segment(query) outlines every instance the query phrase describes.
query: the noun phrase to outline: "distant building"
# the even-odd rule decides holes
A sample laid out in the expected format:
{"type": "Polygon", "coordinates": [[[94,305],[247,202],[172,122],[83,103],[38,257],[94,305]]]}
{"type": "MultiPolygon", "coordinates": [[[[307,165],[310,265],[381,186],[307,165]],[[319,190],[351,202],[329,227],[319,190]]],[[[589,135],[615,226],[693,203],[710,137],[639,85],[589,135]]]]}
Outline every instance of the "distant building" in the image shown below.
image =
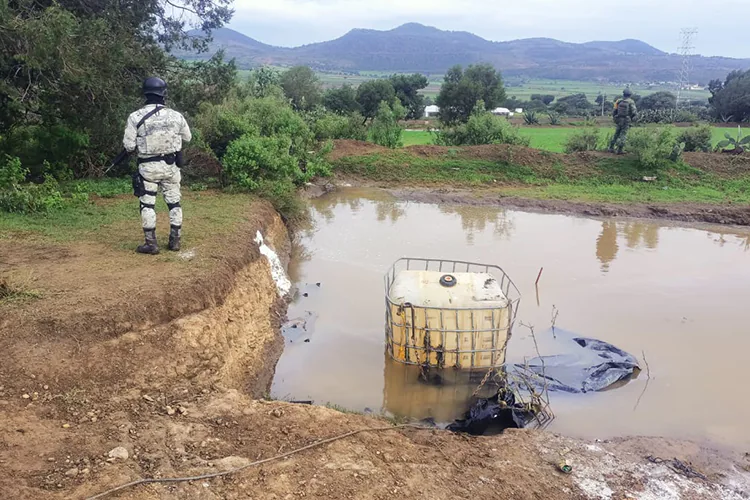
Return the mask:
{"type": "Polygon", "coordinates": [[[435,117],[439,116],[440,109],[438,106],[434,105],[430,105],[425,107],[424,116],[426,118],[435,117]]]}
{"type": "Polygon", "coordinates": [[[514,114],[510,109],[501,107],[498,107],[492,111],[492,114],[500,116],[505,116],[512,117],[514,114]]]}
{"type": "Polygon", "coordinates": [[[522,114],[523,112],[523,108],[517,108],[513,111],[517,114],[522,114]]]}

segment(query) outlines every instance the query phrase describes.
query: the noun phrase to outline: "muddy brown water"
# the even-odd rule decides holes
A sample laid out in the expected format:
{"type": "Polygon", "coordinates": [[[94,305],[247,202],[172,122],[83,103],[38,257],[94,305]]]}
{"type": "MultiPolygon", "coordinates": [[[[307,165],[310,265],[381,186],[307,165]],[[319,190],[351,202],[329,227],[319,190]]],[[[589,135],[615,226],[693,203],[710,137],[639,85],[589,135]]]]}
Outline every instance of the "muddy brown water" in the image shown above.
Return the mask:
{"type": "Polygon", "coordinates": [[[541,355],[558,354],[548,332],[555,309],[558,313],[555,325],[577,334],[609,342],[648,362],[640,376],[613,390],[586,394],[552,394],[552,408],[557,417],[548,429],[575,437],[596,438],[635,435],[649,435],[707,441],[750,451],[750,399],[747,379],[750,363],[750,229],[719,227],[683,227],[639,220],[600,220],[513,211],[494,207],[445,206],[397,201],[384,191],[350,189],[336,192],[313,201],[314,226],[303,234],[289,273],[300,290],[289,310],[290,324],[284,329],[285,350],[278,364],[271,395],[281,399],[309,401],[357,411],[395,414],[447,422],[461,415],[475,386],[460,382],[434,386],[418,383],[415,371],[392,361],[384,352],[384,274],[396,259],[406,256],[466,260],[499,265],[512,277],[522,294],[520,310],[508,349],[508,362],[520,362],[537,354],[530,333],[520,323],[534,325],[541,355]],[[533,283],[543,266],[538,293],[533,283]]]}

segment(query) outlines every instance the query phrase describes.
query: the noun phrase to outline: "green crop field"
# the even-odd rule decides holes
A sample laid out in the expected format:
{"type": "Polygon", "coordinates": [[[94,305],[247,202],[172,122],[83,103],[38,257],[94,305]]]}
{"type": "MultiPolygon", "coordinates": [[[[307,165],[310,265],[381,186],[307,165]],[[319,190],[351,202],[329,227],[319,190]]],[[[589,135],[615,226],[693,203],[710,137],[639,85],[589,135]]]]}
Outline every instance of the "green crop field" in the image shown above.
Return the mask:
{"type": "MultiPolygon", "coordinates": [[[[573,134],[582,129],[578,127],[520,127],[520,134],[531,139],[530,147],[553,152],[564,152],[564,145],[568,138],[573,134]]],[[[405,146],[432,144],[432,137],[430,133],[426,131],[404,131],[402,138],[405,146]]],[[[724,133],[728,133],[734,137],[738,134],[735,128],[712,127],[712,141],[714,146],[720,141],[725,139],[724,133]]],[[[600,127],[600,134],[601,140],[604,141],[609,135],[614,133],[614,127],[600,127]]],[[[742,132],[743,136],[748,132],[742,132]]]]}

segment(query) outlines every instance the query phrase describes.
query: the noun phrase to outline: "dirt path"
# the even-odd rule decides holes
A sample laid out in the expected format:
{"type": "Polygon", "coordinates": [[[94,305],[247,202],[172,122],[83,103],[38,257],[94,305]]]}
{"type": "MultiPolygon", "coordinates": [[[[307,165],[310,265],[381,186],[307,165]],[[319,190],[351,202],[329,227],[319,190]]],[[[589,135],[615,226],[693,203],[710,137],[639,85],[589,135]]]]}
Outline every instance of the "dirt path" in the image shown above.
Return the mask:
{"type": "MultiPolygon", "coordinates": [[[[140,477],[173,477],[216,472],[282,453],[352,430],[390,425],[388,421],[316,407],[260,400],[267,391],[282,346],[278,326],[284,310],[268,262],[252,241],[258,230],[282,257],[290,255],[288,232],[279,218],[266,206],[254,206],[253,217],[222,238],[222,247],[197,248],[193,267],[177,261],[145,260],[102,244],[53,244],[33,240],[15,241],[1,252],[3,271],[30,273],[43,296],[35,301],[4,305],[0,336],[0,498],[36,499],[83,499],[140,477]],[[125,296],[136,312],[120,311],[125,296]],[[147,284],[132,278],[147,275],[147,284]]],[[[500,436],[474,438],[436,430],[404,429],[360,434],[221,479],[136,487],[111,497],[125,499],[280,499],[307,497],[332,499],[453,498],[575,499],[582,498],[717,498],[738,499],[750,496],[750,460],[741,454],[715,451],[693,444],[644,439],[592,444],[541,432],[510,431],[500,436]],[[707,477],[687,479],[664,464],[652,464],[644,456],[677,457],[707,477]],[[555,469],[563,456],[574,468],[568,476],[555,469]]]]}

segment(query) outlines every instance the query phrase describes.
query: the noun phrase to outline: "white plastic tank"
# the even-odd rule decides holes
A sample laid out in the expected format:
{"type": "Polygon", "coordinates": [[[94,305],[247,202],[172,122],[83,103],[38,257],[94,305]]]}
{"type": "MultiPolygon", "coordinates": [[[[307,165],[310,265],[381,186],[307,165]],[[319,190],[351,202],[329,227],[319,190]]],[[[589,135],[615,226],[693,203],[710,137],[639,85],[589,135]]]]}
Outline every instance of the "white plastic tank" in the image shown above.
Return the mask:
{"type": "Polygon", "coordinates": [[[495,266],[454,261],[419,259],[402,259],[395,264],[386,277],[386,339],[389,352],[394,360],[409,364],[437,367],[453,367],[465,369],[500,367],[505,361],[505,352],[520,297],[516,288],[504,272],[495,266]]]}

